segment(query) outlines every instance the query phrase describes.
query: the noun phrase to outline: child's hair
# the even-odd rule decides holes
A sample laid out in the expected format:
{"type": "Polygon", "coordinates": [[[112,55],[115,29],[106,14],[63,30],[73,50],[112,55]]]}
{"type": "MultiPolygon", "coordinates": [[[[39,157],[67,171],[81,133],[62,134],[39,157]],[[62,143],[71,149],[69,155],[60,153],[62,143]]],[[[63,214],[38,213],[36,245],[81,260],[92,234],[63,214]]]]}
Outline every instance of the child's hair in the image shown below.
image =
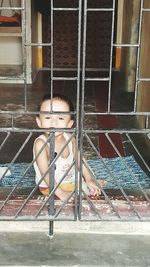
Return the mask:
{"type": "MultiPolygon", "coordinates": [[[[74,112],[74,106],[72,102],[67,96],[59,94],[55,94],[51,95],[52,94],[48,94],[44,95],[38,107],[37,111],[40,112],[41,106],[44,101],[49,100],[54,100],[54,99],[63,101],[68,105],[69,109],[70,112],[74,112]]],[[[70,114],[72,120],[73,118],[74,120],[74,115],[72,114],[70,114]]]]}

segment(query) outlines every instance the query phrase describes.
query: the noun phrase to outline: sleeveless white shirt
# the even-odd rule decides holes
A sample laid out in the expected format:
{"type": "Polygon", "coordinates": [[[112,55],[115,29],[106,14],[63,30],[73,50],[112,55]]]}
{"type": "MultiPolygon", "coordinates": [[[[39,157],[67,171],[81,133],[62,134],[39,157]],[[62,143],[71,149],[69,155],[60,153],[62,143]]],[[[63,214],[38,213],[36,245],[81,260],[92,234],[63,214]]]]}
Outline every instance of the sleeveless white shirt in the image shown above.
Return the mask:
{"type": "MultiPolygon", "coordinates": [[[[75,166],[74,164],[68,173],[67,170],[69,169],[72,164],[74,159],[73,156],[72,141],[68,142],[69,154],[67,158],[65,158],[61,157],[61,154],[58,158],[55,163],[56,166],[55,171],[55,180],[57,184],[60,180],[61,180],[64,175],[65,175],[62,181],[62,183],[75,183],[75,166]],[[67,172],[67,174],[66,175],[64,174],[67,172]]],[[[34,165],[34,167],[36,175],[35,179],[36,185],[41,179],[41,174],[40,172],[37,164],[35,160],[34,165]]],[[[45,141],[46,143],[47,139],[44,135],[41,135],[35,139],[34,144],[38,140],[36,139],[41,139],[45,141]]],[[[39,187],[44,187],[44,188],[48,187],[44,180],[40,183],[39,187]]],[[[69,136],[65,133],[63,133],[66,143],[69,139],[69,136]]],[[[35,158],[34,146],[33,147],[33,158],[35,158]]],[[[49,142],[48,145],[49,147],[49,142]]]]}

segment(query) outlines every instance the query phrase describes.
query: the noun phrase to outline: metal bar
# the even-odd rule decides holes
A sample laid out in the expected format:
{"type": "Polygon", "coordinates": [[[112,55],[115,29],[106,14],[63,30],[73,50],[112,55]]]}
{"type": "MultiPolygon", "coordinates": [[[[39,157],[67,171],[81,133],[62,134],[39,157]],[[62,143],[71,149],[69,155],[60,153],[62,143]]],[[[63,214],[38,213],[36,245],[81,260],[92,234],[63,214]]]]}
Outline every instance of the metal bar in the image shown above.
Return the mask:
{"type": "Polygon", "coordinates": [[[13,129],[14,125],[13,114],[12,116],[11,114],[11,126],[13,129]]]}
{"type": "Polygon", "coordinates": [[[49,237],[52,238],[53,238],[54,232],[54,222],[53,221],[49,221],[49,237]]]}
{"type": "MultiPolygon", "coordinates": [[[[16,214],[16,218],[18,215],[22,210],[28,201],[33,195],[34,193],[38,188],[40,184],[43,180],[48,173],[49,175],[50,168],[52,168],[55,164],[56,161],[66,147],[71,139],[72,139],[72,135],[69,140],[68,140],[64,146],[51,163],[48,168],[45,174],[43,175],[38,183],[31,192],[28,196],[24,203],[23,204],[17,212],[16,214]]],[[[46,143],[44,144],[35,158],[32,162],[30,166],[33,165],[33,164],[36,160],[47,144],[47,142],[51,142],[52,135],[50,135],[49,138],[48,138],[46,143]]],[[[48,201],[51,196],[58,187],[63,179],[64,179],[65,176],[63,176],[61,180],[54,189],[50,192],[49,197],[47,200],[48,201]]],[[[39,209],[39,212],[35,215],[38,216],[41,211],[41,209],[39,209]]],[[[46,203],[41,207],[43,208],[46,203]]],[[[71,169],[72,165],[70,168],[71,169]]]]}
{"type": "MultiPolygon", "coordinates": [[[[50,78],[51,76],[50,86],[50,90],[51,98],[53,98],[53,80],[54,72],[53,74],[54,70],[53,71],[54,63],[54,23],[53,19],[54,19],[53,7],[54,9],[53,4],[53,0],[51,0],[51,73],[50,78]]],[[[51,104],[51,109],[50,109],[52,112],[52,106],[51,104]]]]}
{"type": "Polygon", "coordinates": [[[113,44],[112,43],[113,47],[138,47],[141,45],[139,44],[131,44],[133,43],[128,44],[114,43],[113,44]]]}
{"type": "Polygon", "coordinates": [[[109,81],[110,79],[110,77],[100,78],[101,77],[94,78],[90,77],[92,78],[85,78],[85,81],[109,81]]]}
{"type": "Polygon", "coordinates": [[[137,82],[138,81],[150,82],[150,78],[137,78],[137,82]]]}
{"type": "Polygon", "coordinates": [[[150,12],[150,8],[142,8],[142,11],[145,12],[150,12]]]}
{"type": "MultiPolygon", "coordinates": [[[[35,221],[35,218],[32,216],[21,216],[15,219],[13,216],[2,216],[4,217],[0,217],[0,221],[35,221]]],[[[42,217],[36,220],[37,221],[50,221],[49,217],[47,216],[42,216],[42,217]]],[[[150,222],[150,221],[149,217],[143,217],[139,220],[141,221],[139,222],[150,222]]],[[[88,221],[93,222],[95,222],[95,220],[91,218],[86,220],[84,219],[82,219],[82,222],[88,221]]],[[[105,222],[110,221],[112,222],[112,217],[105,219],[104,217],[103,221],[105,222]]],[[[130,218],[130,219],[132,222],[136,222],[139,221],[135,216],[134,218],[130,218]]],[[[124,222],[129,222],[129,217],[127,218],[122,218],[121,221],[124,222]]],[[[55,221],[59,221],[66,222],[66,219],[66,218],[60,218],[55,221]]],[[[119,221],[120,223],[120,219],[118,218],[113,218],[113,221],[119,221]]],[[[68,221],[72,222],[73,221],[75,220],[73,219],[67,218],[67,222],[68,221]]]]}
{"type": "MultiPolygon", "coordinates": [[[[21,16],[22,14],[22,58],[23,76],[25,77],[24,82],[24,110],[27,111],[27,53],[28,55],[27,50],[25,44],[27,41],[27,35],[28,37],[27,33],[26,20],[26,12],[25,8],[22,13],[21,16]]],[[[27,3],[23,0],[22,3],[24,7],[26,7],[27,3]]]]}
{"type": "Polygon", "coordinates": [[[97,209],[91,200],[85,193],[83,190],[83,195],[84,195],[92,210],[93,211],[94,211],[97,216],[98,214],[98,217],[101,221],[102,219],[102,218],[99,211],[97,209]]]}
{"type": "MultiPolygon", "coordinates": [[[[60,207],[56,212],[55,217],[59,217],[58,216],[62,210],[68,202],[71,197],[73,196],[74,192],[71,192],[69,197],[64,201],[60,207]]],[[[76,218],[75,217],[75,219],[76,219],[76,218]]]]}
{"type": "MultiPolygon", "coordinates": [[[[100,188],[103,195],[104,195],[105,199],[113,210],[117,216],[121,219],[121,217],[118,211],[109,198],[104,189],[100,187],[99,183],[97,183],[96,179],[95,181],[96,185],[100,188]]],[[[98,158],[99,156],[102,161],[102,159],[97,150],[94,146],[92,142],[91,141],[90,139],[90,145],[92,144],[92,146],[93,146],[95,151],[98,155],[98,158]]],[[[105,164],[104,162],[104,164],[108,171],[109,172],[111,173],[105,164]]],[[[86,136],[87,139],[89,139],[89,138],[90,137],[86,136]]],[[[87,199],[89,199],[88,197],[87,199]]],[[[85,163],[84,164],[85,166],[85,163]]]]}
{"type": "MultiPolygon", "coordinates": [[[[126,115],[131,116],[150,116],[150,112],[149,111],[145,112],[141,111],[129,112],[117,112],[111,111],[109,112],[105,111],[107,112],[103,111],[105,112],[84,112],[85,115],[105,115],[103,116],[107,115],[126,116],[126,115]]],[[[7,111],[2,110],[1,109],[0,114],[7,114],[15,116],[20,115],[24,116],[27,115],[31,115],[48,114],[67,114],[74,115],[78,114],[76,110],[76,112],[55,112],[51,111],[45,112],[39,111],[41,112],[35,111],[37,112],[25,111],[27,112],[23,111],[9,111],[11,110],[7,111]]]]}
{"type": "MultiPolygon", "coordinates": [[[[45,174],[43,175],[38,183],[31,192],[28,196],[27,198],[17,212],[15,216],[16,219],[19,214],[23,209],[28,201],[33,195],[38,188],[40,184],[43,180],[47,174],[49,174],[50,169],[53,165],[55,162],[53,161],[49,166],[45,174]]],[[[18,182],[9,195],[9,197],[10,197],[17,187],[20,182],[25,176],[27,172],[34,163],[43,150],[46,146],[48,142],[50,142],[51,137],[52,139],[52,135],[50,135],[45,143],[41,148],[39,152],[35,158],[33,160],[26,170],[23,175],[18,182]]],[[[54,192],[50,193],[50,197],[51,195],[51,194],[54,192]]]]}
{"type": "Polygon", "coordinates": [[[109,81],[108,96],[108,107],[107,105],[108,112],[110,112],[111,106],[111,91],[112,75],[112,64],[113,48],[113,44],[114,32],[114,28],[115,12],[115,0],[113,0],[113,4],[112,15],[112,21],[111,36],[111,43],[110,56],[110,60],[109,75],[109,81]]]}
{"type": "Polygon", "coordinates": [[[105,116],[110,115],[115,116],[113,115],[120,116],[118,115],[123,116],[127,116],[125,115],[132,116],[149,116],[150,114],[150,112],[141,112],[143,111],[139,112],[141,111],[129,112],[116,112],[110,111],[112,112],[85,112],[85,115],[103,115],[105,116]]]}
{"type": "Polygon", "coordinates": [[[111,8],[87,8],[88,13],[89,11],[94,12],[98,12],[96,11],[101,12],[111,12],[115,9],[111,8]]]}
{"type": "Polygon", "coordinates": [[[36,112],[32,111],[34,112],[30,111],[25,111],[27,112],[23,111],[12,111],[8,110],[10,111],[5,111],[1,110],[0,113],[1,114],[9,114],[14,116],[17,115],[15,116],[22,115],[24,116],[27,115],[25,116],[29,115],[33,115],[48,114],[61,114],[74,115],[77,113],[75,112],[70,112],[68,111],[69,112],[54,111],[56,112],[52,111],[34,111],[36,112]]]}
{"type": "MultiPolygon", "coordinates": [[[[21,128],[9,128],[5,127],[7,128],[0,128],[0,131],[3,132],[9,132],[7,131],[14,132],[19,132],[23,133],[34,132],[39,132],[39,133],[44,131],[48,131],[50,129],[44,128],[40,129],[36,128],[38,129],[33,129],[27,128],[29,129],[21,128]]],[[[75,129],[63,128],[60,130],[60,128],[56,128],[56,130],[60,132],[60,131],[63,132],[67,132],[71,133],[69,132],[73,132],[77,131],[75,129]]]]}
{"type": "Polygon", "coordinates": [[[26,43],[23,45],[28,46],[36,46],[34,47],[39,46],[44,46],[42,47],[48,46],[48,47],[53,45],[50,43],[26,43]]]}
{"type": "MultiPolygon", "coordinates": [[[[134,106],[134,111],[138,110],[137,109],[137,103],[138,87],[138,77],[140,76],[139,73],[140,56],[140,45],[137,50],[137,56],[136,71],[136,75],[135,90],[134,106]]],[[[143,5],[143,0],[141,0],[140,9],[139,25],[138,32],[138,42],[141,46],[141,36],[142,28],[143,12],[142,13],[143,5]]]]}
{"type": "MultiPolygon", "coordinates": [[[[50,161],[49,163],[51,166],[49,170],[49,179],[50,177],[49,184],[49,188],[50,192],[52,192],[54,188],[55,184],[55,164],[52,165],[53,160],[54,162],[55,156],[55,132],[50,134],[52,135],[52,138],[50,140],[49,144],[50,154],[50,161]]],[[[51,196],[49,200],[49,208],[48,213],[53,216],[55,214],[54,201],[54,194],[55,193],[51,194],[51,196]]]]}
{"type": "MultiPolygon", "coordinates": [[[[65,68],[57,67],[52,68],[55,70],[53,71],[77,71],[77,67],[71,67],[69,68],[65,67],[67,68],[63,67],[65,68]]],[[[87,71],[93,72],[97,71],[101,71],[105,72],[103,71],[108,71],[108,68],[88,68],[88,67],[84,69],[87,71]]],[[[43,68],[39,68],[38,70],[43,71],[49,71],[50,69],[50,67],[41,67],[43,68]]],[[[114,71],[118,71],[114,68],[113,69],[114,71]]],[[[81,69],[80,70],[81,72],[81,69]]]]}
{"type": "Polygon", "coordinates": [[[0,7],[0,9],[1,11],[5,10],[3,11],[8,10],[16,11],[20,11],[24,10],[24,6],[23,8],[21,7],[0,7]]]}
{"type": "Polygon", "coordinates": [[[21,75],[19,76],[11,76],[13,77],[7,76],[0,76],[0,80],[14,80],[12,81],[17,80],[15,81],[21,80],[25,80],[26,79],[25,76],[21,75]]]}
{"type": "Polygon", "coordinates": [[[138,181],[139,180],[135,179],[134,175],[133,175],[131,170],[127,164],[125,159],[122,157],[121,156],[120,152],[119,151],[116,147],[111,139],[107,133],[106,136],[109,141],[115,150],[116,152],[125,164],[127,168],[127,170],[128,170],[130,174],[133,178],[139,187],[141,191],[145,197],[149,204],[150,204],[150,200],[148,196],[144,191],[141,185],[138,181]]]}
{"type": "Polygon", "coordinates": [[[1,150],[3,146],[4,146],[10,135],[10,132],[7,132],[7,134],[5,138],[0,146],[0,150],[1,150]]]}
{"type": "Polygon", "coordinates": [[[84,112],[84,104],[85,86],[85,75],[86,57],[86,46],[87,22],[87,0],[84,0],[84,6],[83,29],[83,40],[82,57],[82,75],[81,80],[82,78],[81,91],[81,95],[80,93],[81,99],[80,120],[79,124],[80,126],[79,143],[80,154],[79,163],[80,168],[79,179],[79,214],[81,214],[82,202],[82,167],[81,169],[82,164],[83,146],[82,147],[83,141],[83,130],[84,112]]]}
{"type": "Polygon", "coordinates": [[[149,128],[147,131],[147,129],[139,130],[130,130],[132,131],[128,130],[124,129],[125,130],[112,129],[114,130],[100,130],[88,129],[86,130],[85,128],[84,132],[87,133],[119,133],[121,134],[126,133],[124,134],[129,133],[138,133],[136,134],[140,133],[147,134],[150,132],[149,128]]]}
{"type": "MultiPolygon", "coordinates": [[[[51,72],[50,79],[51,77],[51,95],[53,95],[53,81],[77,81],[77,91],[76,104],[77,110],[74,114],[76,117],[76,128],[72,129],[61,129],[61,132],[73,133],[72,136],[76,135],[76,144],[75,159],[72,166],[75,165],[75,178],[76,182],[75,197],[75,206],[74,219],[77,218],[78,204],[78,194],[77,190],[78,184],[78,158],[79,144],[80,146],[80,163],[82,166],[83,147],[82,149],[83,141],[83,136],[85,133],[85,137],[89,133],[104,133],[112,146],[116,151],[119,156],[118,151],[108,134],[113,133],[126,134],[133,147],[147,169],[149,172],[150,169],[129,134],[144,134],[150,136],[149,121],[150,112],[136,112],[137,97],[138,91],[138,86],[139,82],[150,82],[150,77],[141,78],[139,74],[140,45],[141,41],[142,20],[143,12],[149,12],[150,9],[142,8],[143,4],[143,0],[141,2],[139,32],[139,39],[137,44],[113,44],[112,39],[114,28],[114,19],[115,1],[113,1],[113,8],[87,8],[87,0],[84,1],[83,42],[82,56],[83,62],[81,60],[82,14],[82,0],[79,0],[79,8],[57,8],[53,7],[53,0],[51,0],[51,35],[52,43],[34,43],[27,41],[26,22],[26,1],[23,0],[24,6],[20,8],[0,8],[0,10],[4,9],[21,10],[22,16],[22,21],[23,33],[22,38],[23,48],[23,75],[10,77],[4,76],[0,77],[1,81],[6,80],[10,81],[16,79],[15,81],[24,80],[24,111],[0,111],[0,114],[7,114],[11,115],[12,125],[11,123],[12,128],[6,127],[0,128],[0,131],[7,134],[1,144],[0,149],[5,145],[11,133],[29,133],[32,137],[32,133],[40,133],[48,129],[33,129],[15,128],[15,115],[34,115],[41,114],[41,112],[31,112],[27,110],[27,60],[26,62],[27,49],[38,46],[51,46],[51,68],[42,68],[42,70],[50,70],[51,72]],[[110,108],[111,102],[111,79],[113,69],[112,66],[112,51],[113,47],[137,47],[138,51],[137,57],[134,108],[134,112],[111,112],[110,108]],[[88,12],[112,12],[111,53],[109,70],[109,77],[86,77],[85,71],[93,71],[91,72],[102,70],[97,68],[86,68],[86,48],[87,20],[88,12]],[[54,68],[53,63],[54,50],[53,43],[53,36],[55,32],[53,28],[53,11],[69,11],[78,11],[78,47],[77,62],[78,60],[77,68],[54,68]],[[144,116],[145,120],[145,124],[143,128],[138,129],[134,128],[126,129],[95,129],[88,127],[87,128],[83,126],[83,122],[86,116],[91,116],[93,115],[131,116],[144,116]],[[85,112],[84,106],[85,102],[84,98],[85,96],[85,83],[94,81],[109,81],[109,86],[108,109],[106,112],[85,112]],[[72,74],[65,78],[66,74],[61,77],[54,77],[54,71],[61,71],[71,70],[77,72],[77,77],[72,74]],[[82,81],[81,92],[80,90],[81,79],[82,81]],[[84,64],[81,66],[81,61],[84,64]]],[[[58,216],[74,192],[72,192],[68,198],[57,210],[54,215],[43,216],[40,213],[45,205],[50,201],[54,195],[55,191],[69,171],[69,168],[62,178],[59,184],[54,189],[54,183],[50,185],[53,189],[51,190],[48,198],[38,211],[35,217],[31,216],[21,216],[21,212],[28,201],[33,195],[39,184],[34,189],[28,196],[22,206],[13,217],[2,216],[0,219],[15,220],[49,220],[49,232],[50,236],[53,236],[53,223],[54,219],[63,221],[63,219],[58,217],[58,216]]],[[[139,221],[149,221],[149,218],[142,218],[130,201],[130,200],[122,188],[121,187],[121,192],[129,204],[139,221]]],[[[113,220],[124,220],[119,213],[103,189],[102,189],[106,200],[117,216],[113,220]]],[[[83,192],[92,209],[97,215],[100,220],[105,220],[92,202],[84,192],[83,192]]],[[[53,158],[45,175],[53,170],[57,159],[53,158]]],[[[81,202],[82,175],[82,171],[81,169],[80,178],[79,199],[81,202]]],[[[5,201],[6,204],[19,184],[17,183],[5,201]]],[[[28,167],[19,181],[20,182],[33,164],[34,160],[28,167]]],[[[14,164],[21,147],[10,164],[14,164]]],[[[99,153],[89,137],[88,136],[95,152],[99,153]]],[[[60,129],[54,129],[56,130],[51,132],[54,137],[56,131],[60,131],[60,129]]],[[[149,196],[144,192],[147,200],[149,201],[149,196]]],[[[54,209],[54,198],[52,205],[54,209]]],[[[81,211],[81,206],[79,206],[79,211],[81,211]]],[[[57,156],[57,158],[60,156],[61,152],[57,156]]],[[[68,218],[67,221],[73,221],[68,218]]],[[[52,109],[50,113],[54,113],[52,109]]],[[[24,142],[23,147],[26,146],[24,142]]],[[[44,176],[40,179],[44,179],[44,176]]]]}
{"type": "MultiPolygon", "coordinates": [[[[8,167],[4,173],[3,174],[1,178],[1,181],[5,175],[9,169],[10,169],[12,165],[15,161],[20,153],[24,148],[25,146],[28,142],[32,135],[32,133],[30,133],[28,137],[26,139],[21,147],[18,151],[15,156],[11,162],[8,166],[8,167]]],[[[9,199],[10,195],[15,191],[13,190],[12,190],[9,195],[8,195],[6,199],[0,208],[0,212],[1,211],[9,199]]]]}
{"type": "Polygon", "coordinates": [[[145,128],[148,129],[149,127],[149,116],[146,116],[145,128]]]}
{"type": "Polygon", "coordinates": [[[136,146],[133,141],[129,135],[130,134],[126,134],[126,135],[128,138],[130,142],[134,148],[140,158],[145,166],[149,172],[150,174],[150,168],[147,164],[142,156],[139,152],[136,146]]]}
{"type": "MultiPolygon", "coordinates": [[[[95,129],[91,128],[92,129],[88,128],[90,129],[84,129],[84,132],[87,133],[121,133],[119,134],[128,133],[134,133],[149,134],[150,130],[150,129],[145,129],[145,128],[140,130],[138,129],[108,129],[110,130],[104,129],[97,129],[99,130],[95,129]]],[[[40,133],[44,131],[40,129],[23,129],[19,128],[15,129],[9,128],[2,128],[1,127],[0,132],[9,132],[14,133],[18,132],[23,133],[30,133],[28,132],[35,133],[40,133]]],[[[75,133],[76,131],[77,130],[73,130],[71,131],[67,129],[66,131],[66,129],[62,129],[61,132],[66,132],[70,133],[71,132],[75,133]]],[[[59,130],[60,132],[60,127],[59,130]]],[[[44,130],[46,130],[45,128],[44,130]]]]}
{"type": "MultiPolygon", "coordinates": [[[[129,198],[123,189],[120,185],[121,184],[117,181],[116,180],[113,174],[109,168],[105,163],[102,157],[95,147],[92,142],[88,136],[87,134],[86,136],[87,138],[92,147],[97,154],[98,157],[100,157],[100,159],[110,175],[111,175],[111,178],[112,176],[116,184],[119,188],[121,192],[125,198],[132,209],[135,215],[137,215],[138,218],[141,219],[141,215],[139,214],[137,210],[132,204],[129,198]]],[[[107,200],[109,200],[109,203],[116,212],[119,217],[120,217],[120,216],[114,205],[112,204],[108,196],[107,195],[107,200]]],[[[104,189],[102,192],[104,191],[105,193],[104,189]]]]}
{"type": "Polygon", "coordinates": [[[26,144],[27,144],[30,139],[32,135],[32,133],[30,133],[27,137],[26,139],[16,154],[13,159],[9,164],[6,170],[1,177],[1,181],[5,176],[5,175],[9,169],[10,169],[12,165],[15,161],[21,152],[24,148],[26,144]]]}
{"type": "MultiPolygon", "coordinates": [[[[49,201],[51,196],[53,195],[56,190],[61,184],[64,179],[71,169],[75,164],[75,160],[72,164],[64,174],[60,180],[52,191],[50,191],[50,193],[46,200],[41,207],[35,216],[36,219],[38,217],[45,206],[49,201]]],[[[51,218],[56,218],[58,214],[58,210],[57,212],[56,209],[54,215],[51,215],[51,218]]],[[[73,194],[75,192],[72,192],[68,198],[66,200],[65,204],[66,204],[73,194]]],[[[62,210],[62,206],[61,205],[60,211],[62,210]]]]}
{"type": "Polygon", "coordinates": [[[81,0],[79,0],[79,4],[78,19],[78,49],[77,54],[78,52],[77,59],[77,87],[76,106],[76,133],[75,152],[75,219],[77,219],[78,207],[78,187],[79,183],[78,179],[78,169],[79,155],[78,150],[79,152],[79,145],[80,127],[80,89],[81,81],[80,83],[81,77],[81,71],[80,73],[81,67],[81,44],[82,26],[82,9],[83,1],[81,0]]]}
{"type": "Polygon", "coordinates": [[[53,10],[56,11],[78,11],[80,9],[78,8],[54,8],[53,6],[53,10]]]}
{"type": "Polygon", "coordinates": [[[56,80],[77,80],[77,77],[54,77],[53,75],[52,80],[58,81],[56,80]]]}

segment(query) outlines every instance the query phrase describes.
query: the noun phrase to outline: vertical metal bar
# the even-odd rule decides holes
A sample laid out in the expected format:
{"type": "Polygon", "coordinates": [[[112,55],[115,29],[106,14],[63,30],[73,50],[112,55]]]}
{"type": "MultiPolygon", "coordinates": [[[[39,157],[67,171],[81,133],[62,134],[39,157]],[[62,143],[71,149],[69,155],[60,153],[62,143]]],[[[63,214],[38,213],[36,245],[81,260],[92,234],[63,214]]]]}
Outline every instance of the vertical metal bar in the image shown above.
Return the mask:
{"type": "Polygon", "coordinates": [[[27,35],[26,18],[26,6],[27,8],[25,0],[22,0],[21,2],[23,10],[21,12],[23,13],[21,14],[22,20],[22,66],[24,82],[24,108],[26,112],[27,110],[27,61],[26,63],[27,57],[27,46],[25,45],[26,43],[27,35]]]}
{"type": "Polygon", "coordinates": [[[11,128],[14,128],[14,118],[12,113],[11,116],[11,128]]]}
{"type": "Polygon", "coordinates": [[[137,99],[138,91],[139,75],[139,71],[140,55],[141,39],[142,22],[143,16],[143,0],[141,0],[140,13],[139,25],[138,38],[138,43],[139,45],[137,49],[137,57],[136,72],[135,90],[134,105],[134,112],[136,112],[137,108],[137,99]]]}
{"type": "MultiPolygon", "coordinates": [[[[50,159],[49,164],[50,166],[53,161],[55,157],[55,132],[53,132],[51,133],[52,137],[49,144],[50,144],[50,159]]],[[[55,172],[55,164],[54,164],[50,167],[49,174],[50,179],[49,182],[49,188],[50,192],[52,192],[54,188],[55,182],[54,174],[55,172]]],[[[50,198],[49,201],[49,215],[53,215],[52,216],[55,214],[54,203],[54,193],[53,193],[50,198]]]]}
{"type": "MultiPolygon", "coordinates": [[[[52,99],[53,95],[53,42],[54,36],[53,38],[54,30],[53,31],[54,24],[53,26],[54,20],[54,13],[53,0],[51,0],[51,78],[50,87],[51,93],[50,91],[51,97],[52,99]]],[[[52,110],[52,104],[51,106],[51,112],[52,110]]]]}
{"type": "Polygon", "coordinates": [[[148,129],[149,127],[149,116],[147,114],[145,121],[145,128],[148,129]]]}
{"type": "MultiPolygon", "coordinates": [[[[50,41],[51,45],[51,78],[50,87],[51,93],[50,91],[51,97],[52,99],[53,95],[53,0],[51,0],[51,43],[50,41]]],[[[52,133],[52,138],[50,142],[50,165],[53,160],[54,160],[55,154],[55,132],[52,133]]],[[[53,165],[50,169],[50,174],[49,172],[50,177],[50,181],[49,188],[51,193],[54,188],[54,179],[55,165],[53,165]]],[[[49,201],[49,215],[53,215],[52,216],[55,214],[54,203],[54,193],[53,193],[50,198],[49,201]]],[[[52,237],[53,235],[53,229],[54,225],[53,221],[50,221],[49,224],[49,236],[52,237]]],[[[52,111],[52,104],[50,107],[50,111],[52,111]]]]}
{"type": "Polygon", "coordinates": [[[78,160],[79,142],[79,131],[80,127],[79,123],[80,115],[80,79],[80,74],[81,56],[81,26],[82,8],[82,0],[79,0],[79,4],[78,19],[78,51],[77,68],[77,89],[76,106],[76,141],[75,158],[75,194],[75,219],[77,219],[77,214],[78,206],[77,208],[78,202],[78,198],[77,200],[78,194],[77,195],[78,184],[78,164],[79,158],[78,160]]]}
{"type": "Polygon", "coordinates": [[[79,159],[80,165],[80,173],[79,190],[79,203],[80,201],[79,210],[79,217],[81,212],[82,198],[82,164],[83,146],[83,130],[84,112],[84,104],[85,86],[85,74],[86,56],[86,40],[87,22],[87,0],[84,0],[84,13],[83,30],[83,41],[82,58],[82,76],[81,93],[81,107],[80,124],[80,134],[79,138],[80,154],[80,161],[79,159]]]}
{"type": "Polygon", "coordinates": [[[114,28],[115,12],[115,0],[113,0],[113,7],[112,18],[112,22],[111,37],[111,46],[110,55],[110,59],[109,74],[109,83],[108,98],[108,112],[110,112],[111,106],[111,91],[112,75],[112,64],[113,48],[113,44],[114,32],[114,28]]]}
{"type": "Polygon", "coordinates": [[[52,238],[53,238],[54,234],[54,222],[53,221],[49,221],[49,237],[52,238]]]}

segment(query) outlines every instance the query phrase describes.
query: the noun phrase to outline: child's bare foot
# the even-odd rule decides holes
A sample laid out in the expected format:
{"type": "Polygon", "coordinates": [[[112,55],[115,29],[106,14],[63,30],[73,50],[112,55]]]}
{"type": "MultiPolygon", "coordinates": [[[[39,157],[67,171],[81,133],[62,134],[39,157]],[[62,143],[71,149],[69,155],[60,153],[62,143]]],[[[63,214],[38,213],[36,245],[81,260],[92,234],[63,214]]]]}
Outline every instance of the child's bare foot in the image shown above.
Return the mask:
{"type": "Polygon", "coordinates": [[[67,192],[62,190],[61,188],[57,188],[55,192],[55,194],[62,202],[66,201],[69,197],[68,203],[69,202],[71,202],[75,199],[74,198],[72,195],[69,199],[70,194],[71,196],[71,192],[67,192]]]}

